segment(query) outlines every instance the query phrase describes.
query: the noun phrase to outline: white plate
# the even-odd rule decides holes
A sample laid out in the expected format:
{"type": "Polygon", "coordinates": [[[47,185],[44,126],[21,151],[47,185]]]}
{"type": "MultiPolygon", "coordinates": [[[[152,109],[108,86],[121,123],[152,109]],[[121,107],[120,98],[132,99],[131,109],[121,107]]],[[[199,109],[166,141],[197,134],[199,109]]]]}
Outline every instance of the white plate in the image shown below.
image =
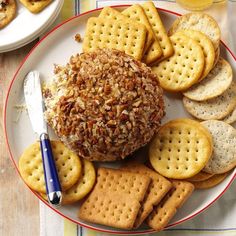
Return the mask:
{"type": "Polygon", "coordinates": [[[55,0],[41,12],[37,14],[30,13],[18,0],[17,3],[17,11],[15,19],[11,22],[4,28],[0,32],[0,53],[1,53],[13,50],[23,46],[36,38],[40,35],[54,22],[60,11],[63,5],[64,0],[55,0]]]}
{"type": "MultiPolygon", "coordinates": [[[[75,42],[74,35],[79,32],[83,37],[87,20],[90,16],[97,16],[100,10],[94,10],[73,18],[57,27],[33,49],[22,63],[15,75],[8,92],[5,104],[4,121],[6,138],[11,157],[17,168],[18,164],[18,159],[24,149],[36,140],[36,136],[34,134],[28,116],[24,110],[20,115],[15,106],[23,103],[23,91],[22,86],[25,75],[31,70],[35,69],[40,71],[42,79],[47,80],[53,75],[53,63],[64,64],[69,60],[71,55],[81,52],[81,43],[75,42]]],[[[206,190],[196,190],[190,198],[178,212],[172,220],[168,227],[178,224],[197,215],[205,209],[221,196],[233,180],[236,172],[235,169],[222,183],[213,188],[206,190]]],[[[138,234],[152,232],[153,230],[143,227],[137,230],[129,231],[120,230],[100,225],[93,224],[81,221],[77,217],[79,203],[68,206],[64,206],[58,209],[53,209],[58,213],[74,222],[86,227],[104,232],[129,234],[133,233],[138,234]]],[[[180,96],[165,94],[167,114],[163,122],[178,117],[189,117],[183,107],[180,96]]],[[[221,54],[225,59],[229,61],[232,66],[234,75],[236,75],[236,59],[227,47],[221,42],[221,54]]],[[[159,9],[160,15],[167,29],[177,16],[174,13],[159,9]]],[[[106,164],[106,166],[111,166],[115,167],[115,164],[106,164]]],[[[46,203],[49,207],[53,208],[46,203]]],[[[120,6],[119,8],[124,8],[120,6]]]]}

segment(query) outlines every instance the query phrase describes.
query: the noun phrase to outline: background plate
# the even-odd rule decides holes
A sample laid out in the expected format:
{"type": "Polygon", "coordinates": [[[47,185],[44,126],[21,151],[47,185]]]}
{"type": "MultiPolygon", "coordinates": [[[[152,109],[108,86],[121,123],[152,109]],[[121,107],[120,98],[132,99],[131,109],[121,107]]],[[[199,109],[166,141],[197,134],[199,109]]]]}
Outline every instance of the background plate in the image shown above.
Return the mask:
{"type": "Polygon", "coordinates": [[[44,32],[56,19],[62,7],[64,0],[54,0],[53,2],[38,14],[34,14],[30,12],[17,0],[17,10],[15,19],[11,22],[4,28],[0,32],[0,53],[1,53],[13,50],[23,46],[36,38],[44,32]]]}
{"type": "MultiPolygon", "coordinates": [[[[82,44],[75,41],[74,37],[76,33],[80,33],[83,38],[87,20],[89,17],[98,15],[101,9],[97,9],[72,18],[58,26],[39,42],[32,50],[22,63],[15,75],[8,92],[5,104],[4,121],[6,138],[11,157],[18,171],[18,161],[21,154],[26,147],[35,141],[37,137],[34,134],[29,119],[25,110],[16,108],[24,103],[23,94],[23,81],[26,74],[31,70],[35,69],[40,71],[42,79],[46,81],[53,75],[53,63],[64,64],[69,60],[71,55],[81,52],[81,48],[82,44]]],[[[167,227],[173,226],[193,217],[201,212],[205,209],[221,196],[233,180],[236,172],[235,169],[222,183],[211,189],[205,190],[196,190],[190,198],[178,212],[167,227]]],[[[77,214],[79,207],[79,203],[68,206],[64,206],[58,209],[55,209],[44,202],[59,214],[80,225],[93,229],[105,232],[120,234],[142,234],[154,231],[150,229],[143,227],[137,230],[128,231],[120,230],[100,225],[93,224],[81,221],[77,218],[77,214]]],[[[179,117],[190,117],[185,111],[182,104],[180,95],[166,93],[165,96],[167,114],[164,119],[163,123],[171,119],[179,117]]],[[[233,69],[234,77],[236,74],[236,59],[227,47],[221,42],[221,54],[225,59],[229,61],[233,69]]],[[[158,10],[167,30],[178,14],[161,9],[158,10]]],[[[117,167],[119,163],[108,164],[105,166],[117,167]]],[[[125,6],[117,6],[118,9],[123,9],[125,6]]],[[[55,137],[51,131],[51,138],[55,137]]]]}

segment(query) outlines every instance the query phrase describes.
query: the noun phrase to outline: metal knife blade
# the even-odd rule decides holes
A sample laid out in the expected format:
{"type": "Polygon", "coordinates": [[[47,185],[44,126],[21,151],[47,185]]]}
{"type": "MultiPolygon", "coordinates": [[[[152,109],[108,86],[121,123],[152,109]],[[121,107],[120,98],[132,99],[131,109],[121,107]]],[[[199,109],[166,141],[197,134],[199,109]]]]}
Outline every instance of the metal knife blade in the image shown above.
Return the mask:
{"type": "Polygon", "coordinates": [[[41,84],[40,80],[39,73],[38,71],[32,71],[27,74],[27,75],[24,81],[24,94],[28,112],[31,123],[34,131],[39,135],[43,133],[47,133],[47,125],[44,119],[43,112],[44,114],[44,105],[41,88],[41,84]]]}
{"type": "Polygon", "coordinates": [[[29,117],[34,131],[38,134],[40,143],[44,173],[44,178],[46,186],[46,190],[48,198],[48,200],[52,205],[56,206],[60,206],[62,200],[62,196],[61,187],[56,167],[54,160],[50,141],[49,136],[47,132],[47,125],[43,115],[44,111],[44,103],[42,95],[40,79],[38,71],[29,72],[25,79],[24,84],[24,92],[26,104],[28,111],[29,117]]]}

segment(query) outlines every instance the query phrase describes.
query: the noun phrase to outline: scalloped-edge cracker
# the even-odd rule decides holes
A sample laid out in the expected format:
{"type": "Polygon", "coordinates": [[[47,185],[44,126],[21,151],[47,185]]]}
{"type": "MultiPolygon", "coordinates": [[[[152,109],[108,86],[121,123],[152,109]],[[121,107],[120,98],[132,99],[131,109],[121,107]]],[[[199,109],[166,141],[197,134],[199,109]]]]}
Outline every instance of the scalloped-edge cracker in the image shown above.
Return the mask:
{"type": "Polygon", "coordinates": [[[175,92],[183,91],[187,89],[197,82],[201,75],[204,68],[204,55],[201,47],[195,40],[191,39],[183,34],[177,33],[179,34],[174,35],[170,37],[171,41],[172,41],[175,52],[170,58],[161,62],[156,66],[152,66],[152,71],[156,74],[160,83],[161,87],[168,91],[175,92]]]}
{"type": "Polygon", "coordinates": [[[236,106],[236,84],[233,80],[229,88],[223,93],[217,97],[204,101],[195,101],[190,99],[186,97],[183,97],[183,102],[184,106],[189,113],[193,116],[201,120],[223,119],[225,117],[233,111],[236,106]]]}
{"type": "Polygon", "coordinates": [[[186,179],[186,181],[193,182],[197,182],[206,180],[212,177],[214,174],[210,174],[202,171],[200,172],[194,176],[190,178],[186,179]]]}
{"type": "Polygon", "coordinates": [[[220,45],[215,51],[215,58],[214,62],[213,67],[214,68],[218,61],[220,57],[220,45]]]}
{"type": "Polygon", "coordinates": [[[92,162],[84,159],[82,161],[82,174],[77,183],[75,184],[69,189],[64,192],[63,193],[62,204],[70,204],[78,201],[85,197],[92,189],[94,185],[96,180],[96,176],[95,169],[92,162]]]}
{"type": "Polygon", "coordinates": [[[227,90],[231,84],[233,76],[232,69],[230,65],[227,61],[222,58],[220,58],[215,66],[210,72],[205,79],[198,83],[194,85],[182,94],[192,100],[198,101],[202,101],[217,97],[227,90]]]}
{"type": "Polygon", "coordinates": [[[217,23],[214,19],[214,18],[209,15],[205,13],[197,12],[193,12],[195,13],[189,13],[181,16],[176,19],[172,25],[169,31],[169,35],[173,35],[176,32],[183,29],[187,29],[196,30],[201,32],[208,36],[208,37],[212,42],[216,51],[219,46],[221,34],[220,29],[217,23]]]}
{"type": "Polygon", "coordinates": [[[230,114],[225,117],[224,117],[222,121],[227,122],[225,123],[231,124],[235,122],[236,120],[236,107],[230,114]]]}
{"type": "Polygon", "coordinates": [[[199,31],[193,30],[187,29],[189,30],[183,30],[176,32],[178,33],[182,33],[188,37],[196,41],[201,47],[202,48],[205,60],[204,67],[202,74],[199,80],[200,81],[204,79],[206,77],[213,67],[213,66],[215,59],[215,52],[214,47],[210,39],[204,34],[199,31]]]}
{"type": "Polygon", "coordinates": [[[214,175],[211,177],[205,180],[192,182],[194,185],[196,189],[206,189],[211,188],[219,184],[220,183],[227,177],[228,173],[224,173],[222,174],[218,174],[214,175]]]}
{"type": "MultiPolygon", "coordinates": [[[[51,145],[56,167],[57,168],[59,180],[63,191],[64,191],[72,187],[78,180],[81,174],[82,170],[81,162],[78,156],[68,149],[64,144],[59,141],[51,141],[51,145]]],[[[25,149],[21,156],[19,160],[19,170],[21,175],[23,179],[30,188],[38,192],[46,193],[46,190],[44,176],[42,159],[39,142],[36,142],[25,149]]]]}
{"type": "Polygon", "coordinates": [[[230,170],[236,166],[236,154],[235,150],[236,144],[236,132],[235,128],[228,124],[222,121],[212,120],[208,120],[200,123],[207,128],[211,134],[213,138],[213,142],[214,150],[211,158],[203,170],[208,173],[217,174],[221,174],[226,172],[230,170]]]}
{"type": "Polygon", "coordinates": [[[189,119],[177,119],[168,122],[161,127],[156,135],[153,139],[149,147],[149,159],[152,166],[157,172],[164,176],[168,178],[179,179],[184,179],[189,178],[195,175],[203,169],[211,157],[212,151],[212,140],[208,130],[203,127],[199,122],[193,121],[193,122],[189,119]]]}

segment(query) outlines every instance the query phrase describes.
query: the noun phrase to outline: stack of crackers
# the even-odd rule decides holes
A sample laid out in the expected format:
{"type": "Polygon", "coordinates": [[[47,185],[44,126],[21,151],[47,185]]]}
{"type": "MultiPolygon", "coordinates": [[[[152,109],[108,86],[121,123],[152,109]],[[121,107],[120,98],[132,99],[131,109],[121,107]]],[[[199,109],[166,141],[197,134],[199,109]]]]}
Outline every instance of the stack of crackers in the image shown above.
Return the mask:
{"type": "Polygon", "coordinates": [[[173,92],[179,92],[188,90],[192,86],[204,80],[209,73],[217,63],[219,55],[220,30],[214,19],[209,15],[202,13],[189,13],[178,18],[173,24],[169,31],[170,38],[173,44],[175,53],[168,59],[162,62],[152,68],[159,78],[160,84],[165,90],[173,92]]]}
{"type": "MultiPolygon", "coordinates": [[[[219,46],[220,40],[220,30],[218,25],[213,18],[206,14],[202,13],[189,13],[178,18],[173,24],[168,34],[173,36],[170,37],[180,37],[184,35],[194,40],[200,45],[204,59],[202,62],[202,55],[197,55],[196,51],[197,47],[193,44],[194,49],[185,55],[186,60],[181,61],[183,67],[185,62],[189,64],[192,60],[197,59],[198,64],[193,65],[191,69],[196,78],[189,73],[190,78],[188,79],[189,83],[187,86],[176,84],[176,86],[171,85],[167,85],[165,80],[163,87],[167,86],[167,90],[176,91],[182,91],[184,96],[183,101],[184,106],[189,113],[199,120],[222,120],[230,124],[236,121],[236,85],[233,79],[232,69],[229,63],[220,56],[220,50],[219,46]],[[191,83],[190,80],[194,80],[191,83]]],[[[173,67],[171,61],[176,60],[178,64],[178,53],[179,49],[176,48],[175,52],[176,58],[171,57],[169,62],[164,62],[153,69],[161,78],[165,71],[164,66],[169,68],[173,67]]],[[[176,80],[174,74],[168,72],[167,74],[171,77],[176,80]]],[[[179,67],[179,76],[183,73],[184,69],[179,67]]]]}
{"type": "Polygon", "coordinates": [[[152,2],[147,2],[142,5],[135,4],[121,12],[109,7],[105,7],[100,13],[99,17],[93,17],[88,19],[83,45],[83,52],[89,52],[99,48],[110,48],[119,50],[124,52],[138,60],[141,60],[147,64],[151,64],[156,63],[169,57],[174,53],[174,50],[171,42],[166,32],[156,8],[152,2]]]}
{"type": "Polygon", "coordinates": [[[175,214],[177,210],[188,198],[194,190],[194,185],[186,181],[172,180],[168,180],[154,171],[146,167],[145,165],[136,163],[130,163],[117,170],[118,169],[100,168],[98,170],[98,179],[93,191],[79,209],[79,218],[91,222],[110,226],[123,229],[127,229],[138,228],[144,221],[150,227],[158,231],[162,230],[168,223],[175,214]]]}
{"type": "Polygon", "coordinates": [[[189,119],[177,119],[169,122],[162,126],[150,145],[149,152],[149,157],[152,167],[159,173],[167,178],[180,179],[184,179],[193,183],[196,188],[211,188],[223,181],[228,174],[228,172],[236,166],[236,156],[233,151],[236,138],[236,131],[232,126],[221,121],[211,120],[199,123],[200,122],[189,119]]]}
{"type": "MultiPolygon", "coordinates": [[[[78,201],[86,196],[90,192],[94,185],[96,178],[95,170],[93,165],[90,161],[86,160],[81,161],[79,157],[70,150],[62,143],[59,141],[51,141],[52,149],[53,154],[58,174],[59,179],[62,189],[62,204],[70,204],[78,201]]],[[[29,187],[37,192],[46,200],[47,200],[42,159],[40,148],[40,144],[38,142],[29,146],[23,153],[20,158],[19,163],[19,170],[21,175],[23,179],[29,187]]]]}

